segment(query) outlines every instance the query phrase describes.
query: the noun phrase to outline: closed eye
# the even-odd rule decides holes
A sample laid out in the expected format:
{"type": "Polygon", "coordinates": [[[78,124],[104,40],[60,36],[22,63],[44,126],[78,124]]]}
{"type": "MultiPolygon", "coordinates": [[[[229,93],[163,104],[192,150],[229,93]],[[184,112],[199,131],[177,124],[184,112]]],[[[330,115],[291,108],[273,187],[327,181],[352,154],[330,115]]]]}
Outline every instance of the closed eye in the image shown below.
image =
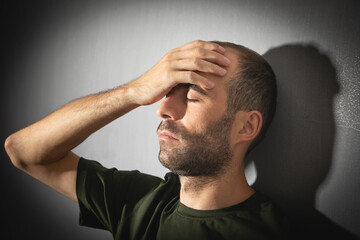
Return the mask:
{"type": "Polygon", "coordinates": [[[187,97],[186,101],[187,99],[187,102],[199,102],[199,100],[197,99],[192,99],[187,97]]]}
{"type": "Polygon", "coordinates": [[[179,84],[173,88],[167,95],[168,96],[169,96],[174,92],[181,89],[182,90],[186,90],[185,94],[186,96],[186,101],[191,103],[198,102],[200,101],[199,96],[200,98],[203,96],[207,96],[206,92],[199,87],[195,85],[191,84],[179,84]]]}
{"type": "Polygon", "coordinates": [[[200,101],[199,97],[202,97],[198,95],[200,94],[192,88],[190,87],[189,87],[186,97],[187,102],[192,102],[190,103],[198,102],[200,101]]]}

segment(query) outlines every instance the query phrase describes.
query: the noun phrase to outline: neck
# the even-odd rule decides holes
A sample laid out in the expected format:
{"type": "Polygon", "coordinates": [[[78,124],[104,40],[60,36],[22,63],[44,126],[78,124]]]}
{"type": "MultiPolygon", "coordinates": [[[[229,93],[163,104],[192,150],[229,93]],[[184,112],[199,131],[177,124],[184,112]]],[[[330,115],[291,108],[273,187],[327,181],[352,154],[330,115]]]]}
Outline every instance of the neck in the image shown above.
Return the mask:
{"type": "Polygon", "coordinates": [[[180,176],[181,187],[180,194],[180,202],[186,206],[194,209],[203,210],[211,210],[223,208],[231,206],[244,201],[250,197],[255,192],[248,184],[245,177],[244,168],[239,166],[236,168],[233,167],[223,174],[216,177],[190,177],[180,176]]]}

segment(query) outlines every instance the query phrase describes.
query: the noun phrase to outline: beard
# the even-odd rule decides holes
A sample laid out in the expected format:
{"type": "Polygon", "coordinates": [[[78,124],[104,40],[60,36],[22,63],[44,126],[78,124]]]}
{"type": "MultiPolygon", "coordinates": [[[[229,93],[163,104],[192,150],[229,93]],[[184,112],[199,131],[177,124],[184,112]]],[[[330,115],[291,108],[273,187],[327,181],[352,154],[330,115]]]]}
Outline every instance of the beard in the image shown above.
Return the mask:
{"type": "Polygon", "coordinates": [[[166,130],[174,134],[179,140],[176,147],[165,141],[160,141],[160,145],[159,160],[163,166],[167,168],[174,173],[181,176],[191,176],[216,177],[226,169],[230,164],[232,157],[229,140],[230,132],[234,118],[225,113],[222,118],[216,121],[209,123],[205,130],[199,133],[191,133],[183,127],[179,127],[173,121],[162,121],[157,129],[166,130]]]}

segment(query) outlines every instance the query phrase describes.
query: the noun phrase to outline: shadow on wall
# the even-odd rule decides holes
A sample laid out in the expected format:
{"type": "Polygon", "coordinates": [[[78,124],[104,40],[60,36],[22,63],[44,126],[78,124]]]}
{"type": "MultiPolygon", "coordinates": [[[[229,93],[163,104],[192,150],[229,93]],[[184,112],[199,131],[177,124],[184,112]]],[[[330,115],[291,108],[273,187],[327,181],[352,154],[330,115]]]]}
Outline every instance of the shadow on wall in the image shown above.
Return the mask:
{"type": "Polygon", "coordinates": [[[296,236],[309,237],[329,237],[343,239],[356,239],[353,235],[341,228],[315,209],[315,197],[318,187],[325,179],[332,163],[332,152],[334,143],[335,127],[333,112],[333,99],[339,90],[336,71],[329,58],[312,45],[285,45],[269,50],[264,56],[272,66],[277,77],[278,87],[278,102],[276,115],[263,142],[247,158],[254,161],[257,171],[257,179],[253,187],[269,196],[282,207],[289,216],[294,226],[294,232],[296,236]]]}

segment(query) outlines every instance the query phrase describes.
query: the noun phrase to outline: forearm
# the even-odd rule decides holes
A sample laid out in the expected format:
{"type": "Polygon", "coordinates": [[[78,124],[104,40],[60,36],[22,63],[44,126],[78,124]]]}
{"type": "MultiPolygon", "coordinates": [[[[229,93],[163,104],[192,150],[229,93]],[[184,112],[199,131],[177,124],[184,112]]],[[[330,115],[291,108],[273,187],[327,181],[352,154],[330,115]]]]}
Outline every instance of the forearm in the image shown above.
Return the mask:
{"type": "Polygon", "coordinates": [[[131,90],[126,87],[119,87],[113,90],[84,97],[71,102],[37,122],[11,135],[6,141],[5,148],[14,164],[18,166],[50,163],[58,160],[65,156],[70,151],[77,146],[93,133],[107,124],[138,106],[132,101],[131,90]]]}

